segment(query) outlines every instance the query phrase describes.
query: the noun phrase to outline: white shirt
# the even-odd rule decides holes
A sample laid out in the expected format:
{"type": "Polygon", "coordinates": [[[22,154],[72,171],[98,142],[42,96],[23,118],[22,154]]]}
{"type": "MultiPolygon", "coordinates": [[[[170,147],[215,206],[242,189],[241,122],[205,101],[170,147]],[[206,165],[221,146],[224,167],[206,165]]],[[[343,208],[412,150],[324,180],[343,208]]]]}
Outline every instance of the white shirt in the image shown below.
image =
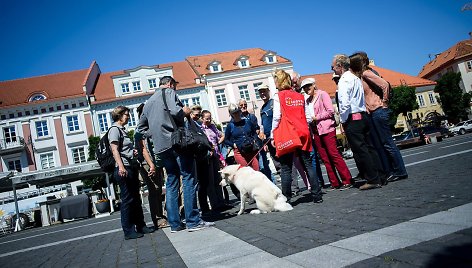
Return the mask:
{"type": "Polygon", "coordinates": [[[342,123],[346,122],[350,114],[361,112],[365,112],[366,110],[364,95],[364,91],[361,80],[359,78],[349,71],[346,71],[341,77],[338,84],[338,97],[340,118],[342,123]]]}

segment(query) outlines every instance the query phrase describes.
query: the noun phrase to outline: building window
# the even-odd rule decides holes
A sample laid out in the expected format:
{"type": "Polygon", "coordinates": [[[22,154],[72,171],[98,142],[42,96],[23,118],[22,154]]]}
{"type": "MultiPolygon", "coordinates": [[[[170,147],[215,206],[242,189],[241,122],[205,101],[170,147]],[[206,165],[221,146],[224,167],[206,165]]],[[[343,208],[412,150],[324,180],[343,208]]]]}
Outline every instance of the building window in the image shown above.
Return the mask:
{"type": "Polygon", "coordinates": [[[49,112],[53,112],[54,111],[54,107],[49,107],[49,112]]]}
{"type": "Polygon", "coordinates": [[[262,82],[258,82],[260,83],[255,83],[253,84],[254,90],[256,97],[257,100],[260,100],[261,99],[259,94],[258,87],[262,85],[262,82]]]}
{"type": "Polygon", "coordinates": [[[472,71],[472,59],[471,61],[467,61],[466,64],[466,69],[469,73],[470,72],[472,71]]]}
{"type": "Polygon", "coordinates": [[[434,94],[431,92],[429,92],[429,98],[430,104],[436,104],[436,100],[434,94]]]}
{"type": "Polygon", "coordinates": [[[275,63],[276,61],[276,57],[273,55],[269,55],[267,56],[266,57],[266,63],[275,63]]]}
{"type": "Polygon", "coordinates": [[[30,96],[29,102],[40,101],[40,100],[44,100],[47,98],[43,95],[41,94],[37,94],[33,95],[31,98],[30,96]]]}
{"type": "Polygon", "coordinates": [[[42,169],[47,169],[54,168],[55,166],[54,159],[52,151],[51,153],[47,153],[43,154],[40,155],[40,161],[42,169]]]}
{"type": "Polygon", "coordinates": [[[130,92],[129,88],[129,84],[127,83],[122,83],[121,85],[121,89],[124,95],[125,94],[126,94],[130,92]]]}
{"type": "Polygon", "coordinates": [[[9,142],[16,142],[17,140],[16,130],[15,126],[7,126],[9,127],[4,127],[3,129],[5,141],[8,143],[9,142]]]}
{"type": "Polygon", "coordinates": [[[239,94],[241,99],[245,99],[246,101],[250,101],[249,90],[248,92],[247,85],[240,85],[242,86],[238,86],[239,90],[239,94]]]}
{"type": "Polygon", "coordinates": [[[218,62],[212,62],[210,65],[210,70],[212,73],[219,72],[223,69],[221,69],[221,64],[218,62]]]}
{"type": "Polygon", "coordinates": [[[36,129],[37,135],[37,137],[44,137],[49,136],[47,122],[46,120],[41,120],[43,121],[39,121],[35,122],[36,129]]]}
{"type": "Polygon", "coordinates": [[[249,67],[249,63],[248,59],[245,58],[241,58],[238,62],[240,68],[245,68],[249,67]]]}
{"type": "Polygon", "coordinates": [[[134,127],[135,125],[136,127],[136,119],[135,115],[132,108],[131,110],[130,108],[129,113],[130,117],[129,115],[128,126],[134,127]]]}
{"type": "Polygon", "coordinates": [[[185,106],[189,106],[189,99],[181,99],[181,103],[185,106]]]}
{"type": "Polygon", "coordinates": [[[134,81],[136,82],[132,82],[133,86],[133,91],[136,92],[141,91],[140,81],[134,81]]]}
{"type": "Polygon", "coordinates": [[[21,162],[18,158],[17,160],[8,161],[8,171],[15,171],[15,170],[19,172],[23,171],[22,170],[21,166],[21,162]]]}
{"type": "Polygon", "coordinates": [[[98,118],[99,124],[100,132],[105,132],[107,131],[109,126],[108,127],[108,122],[106,114],[98,114],[98,118]]]}
{"type": "Polygon", "coordinates": [[[225,90],[223,89],[218,89],[220,90],[215,90],[215,94],[218,108],[219,107],[228,105],[227,104],[227,102],[225,94],[225,90]]]}
{"type": "Polygon", "coordinates": [[[72,116],[68,116],[66,117],[69,131],[70,132],[78,131],[79,129],[79,123],[77,114],[72,116]]]}
{"type": "Polygon", "coordinates": [[[149,84],[149,88],[152,89],[156,88],[157,86],[156,80],[155,78],[153,79],[148,79],[149,84]]]}
{"type": "Polygon", "coordinates": [[[200,105],[200,97],[193,97],[192,100],[192,104],[195,105],[200,105]]]}
{"type": "MultiPolygon", "coordinates": [[[[30,115],[30,111],[25,111],[25,113],[28,117],[30,115]]],[[[60,109],[59,108],[59,110],[60,110],[60,109]]]]}
{"type": "Polygon", "coordinates": [[[72,108],[76,108],[77,107],[76,103],[72,103],[71,106],[72,108]]]}
{"type": "Polygon", "coordinates": [[[425,105],[425,103],[423,95],[417,95],[418,101],[418,103],[420,107],[424,107],[425,105]]]}
{"type": "Polygon", "coordinates": [[[84,162],[86,162],[85,150],[84,147],[77,147],[79,148],[74,148],[72,149],[73,163],[76,164],[84,162]]]}

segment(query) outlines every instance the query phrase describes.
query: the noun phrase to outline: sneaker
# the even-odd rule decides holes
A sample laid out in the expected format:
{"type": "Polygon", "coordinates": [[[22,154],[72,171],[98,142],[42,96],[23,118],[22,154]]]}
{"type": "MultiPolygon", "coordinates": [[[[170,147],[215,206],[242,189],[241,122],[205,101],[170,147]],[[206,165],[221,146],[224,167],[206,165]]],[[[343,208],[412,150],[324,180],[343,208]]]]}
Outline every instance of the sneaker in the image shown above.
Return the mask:
{"type": "Polygon", "coordinates": [[[135,232],[130,233],[129,235],[125,235],[125,240],[135,239],[140,238],[144,236],[144,234],[135,232]]]}
{"type": "Polygon", "coordinates": [[[313,201],[313,203],[323,203],[323,198],[321,197],[317,197],[319,198],[315,198],[313,201]]]}
{"type": "Polygon", "coordinates": [[[213,222],[207,222],[202,220],[197,226],[188,228],[187,230],[190,232],[196,231],[210,227],[215,225],[215,223],[213,222]]]}
{"type": "Polygon", "coordinates": [[[353,187],[352,184],[344,184],[346,185],[342,185],[339,189],[341,191],[343,191],[349,189],[353,187]]]}
{"type": "Polygon", "coordinates": [[[368,190],[372,189],[381,188],[381,185],[379,184],[372,184],[366,183],[358,188],[361,190],[368,190]]]}
{"type": "Polygon", "coordinates": [[[329,187],[330,188],[325,191],[329,192],[334,191],[340,188],[338,187],[331,187],[333,186],[329,187]]]}
{"type": "Polygon", "coordinates": [[[137,230],[138,233],[147,234],[153,233],[155,230],[155,228],[154,227],[150,227],[144,226],[141,230],[137,230]]]}
{"type": "Polygon", "coordinates": [[[171,233],[175,233],[186,229],[184,226],[180,226],[176,228],[175,229],[171,228],[171,233]]]}

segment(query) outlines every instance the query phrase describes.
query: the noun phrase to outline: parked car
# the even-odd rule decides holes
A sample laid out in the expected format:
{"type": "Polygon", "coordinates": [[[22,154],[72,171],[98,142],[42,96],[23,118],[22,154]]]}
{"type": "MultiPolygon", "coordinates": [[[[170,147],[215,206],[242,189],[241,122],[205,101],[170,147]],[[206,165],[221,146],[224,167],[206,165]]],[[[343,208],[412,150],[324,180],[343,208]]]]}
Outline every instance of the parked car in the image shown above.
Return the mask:
{"type": "Polygon", "coordinates": [[[425,127],[415,128],[410,131],[406,131],[398,135],[391,136],[395,143],[399,148],[403,148],[412,147],[418,145],[424,144],[424,142],[420,139],[419,130],[422,130],[425,135],[429,135],[430,137],[434,137],[437,141],[441,141],[444,138],[448,136],[449,130],[443,127],[427,126],[423,126],[425,127]]]}
{"type": "Polygon", "coordinates": [[[468,132],[472,132],[472,119],[470,120],[464,121],[457,123],[454,127],[450,128],[449,129],[450,133],[454,135],[460,134],[461,135],[465,134],[468,132]]]}

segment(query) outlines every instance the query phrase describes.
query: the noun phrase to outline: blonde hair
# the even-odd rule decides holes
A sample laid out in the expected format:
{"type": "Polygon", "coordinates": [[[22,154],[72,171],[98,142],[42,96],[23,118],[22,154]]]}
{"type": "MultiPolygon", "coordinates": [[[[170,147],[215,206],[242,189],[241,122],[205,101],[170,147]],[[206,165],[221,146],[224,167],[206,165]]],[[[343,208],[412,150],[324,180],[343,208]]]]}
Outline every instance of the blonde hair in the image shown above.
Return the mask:
{"type": "Polygon", "coordinates": [[[283,70],[276,70],[274,76],[276,85],[278,90],[280,91],[290,89],[292,88],[292,82],[291,77],[288,73],[283,70]]]}

